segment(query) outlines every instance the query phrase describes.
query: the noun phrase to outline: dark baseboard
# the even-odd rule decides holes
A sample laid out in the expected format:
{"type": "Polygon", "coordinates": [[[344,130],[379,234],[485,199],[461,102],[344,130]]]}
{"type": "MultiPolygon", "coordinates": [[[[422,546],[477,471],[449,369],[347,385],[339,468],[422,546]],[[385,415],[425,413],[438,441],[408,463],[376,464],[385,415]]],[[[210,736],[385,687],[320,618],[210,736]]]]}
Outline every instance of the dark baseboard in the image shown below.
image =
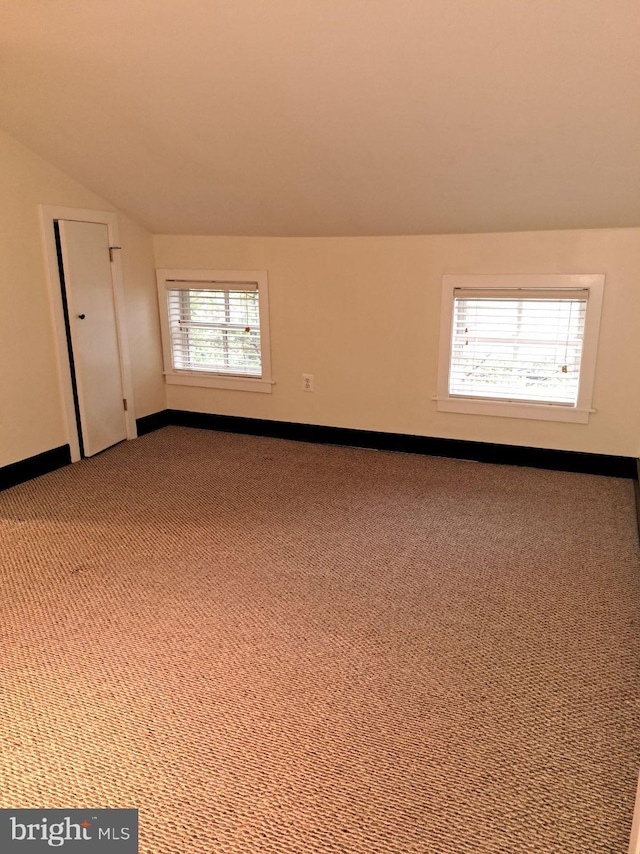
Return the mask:
{"type": "MultiPolygon", "coordinates": [[[[317,443],[350,446],[476,461],[629,478],[635,480],[638,527],[640,534],[640,460],[630,457],[596,454],[448,439],[268,420],[174,410],[165,410],[137,419],[138,435],[143,435],[167,426],[181,426],[317,443]]],[[[0,491],[71,464],[69,445],[65,445],[0,468],[0,491]]]]}
{"type": "Polygon", "coordinates": [[[65,445],[0,468],[0,491],[17,485],[70,464],[71,458],[69,445],[65,445]]]}
{"type": "Polygon", "coordinates": [[[167,424],[310,442],[359,447],[494,463],[638,479],[638,470],[635,458],[627,457],[497,444],[324,426],[173,410],[166,410],[167,424]]]}
{"type": "Polygon", "coordinates": [[[138,437],[170,425],[172,423],[169,419],[170,410],[164,410],[136,419],[138,437]]]}

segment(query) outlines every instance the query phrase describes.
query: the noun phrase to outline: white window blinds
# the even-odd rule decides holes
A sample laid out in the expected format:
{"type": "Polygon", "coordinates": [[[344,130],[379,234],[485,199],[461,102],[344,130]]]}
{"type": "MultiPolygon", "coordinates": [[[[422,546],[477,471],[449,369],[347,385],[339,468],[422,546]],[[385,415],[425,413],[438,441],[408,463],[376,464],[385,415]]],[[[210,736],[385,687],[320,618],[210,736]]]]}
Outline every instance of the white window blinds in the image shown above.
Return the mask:
{"type": "Polygon", "coordinates": [[[577,402],[587,303],[588,290],[518,290],[469,288],[454,290],[454,304],[449,381],[449,396],[555,404],[575,406],[577,402]]]}
{"type": "Polygon", "coordinates": [[[194,372],[203,371],[237,376],[262,377],[259,299],[258,286],[252,283],[225,283],[215,282],[205,286],[191,287],[186,283],[167,288],[167,303],[173,370],[194,372]]]}

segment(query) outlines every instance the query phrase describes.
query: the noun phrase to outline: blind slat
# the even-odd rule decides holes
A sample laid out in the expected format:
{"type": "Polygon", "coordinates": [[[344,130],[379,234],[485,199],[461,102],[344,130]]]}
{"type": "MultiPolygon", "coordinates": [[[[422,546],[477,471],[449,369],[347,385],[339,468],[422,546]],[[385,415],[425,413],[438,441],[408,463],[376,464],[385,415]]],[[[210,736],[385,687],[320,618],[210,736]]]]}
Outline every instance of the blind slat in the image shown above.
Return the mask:
{"type": "Polygon", "coordinates": [[[490,288],[484,289],[466,288],[454,288],[454,299],[473,301],[486,299],[494,302],[504,300],[508,301],[529,302],[543,301],[555,303],[565,301],[581,301],[586,303],[588,298],[588,289],[550,288],[490,288]]]}
{"type": "Polygon", "coordinates": [[[170,290],[187,290],[195,294],[205,294],[248,292],[258,292],[258,286],[256,282],[229,282],[219,281],[205,282],[201,280],[173,279],[167,279],[166,281],[174,286],[170,290]]]}
{"type": "Polygon", "coordinates": [[[257,286],[233,283],[233,287],[209,289],[181,287],[172,287],[167,290],[167,303],[173,366],[175,370],[210,372],[240,376],[260,377],[262,372],[259,300],[257,286]]]}
{"type": "Polygon", "coordinates": [[[454,294],[454,314],[452,328],[449,393],[453,396],[554,403],[575,405],[577,400],[587,301],[585,291],[541,291],[471,290],[455,289],[454,294]]]}

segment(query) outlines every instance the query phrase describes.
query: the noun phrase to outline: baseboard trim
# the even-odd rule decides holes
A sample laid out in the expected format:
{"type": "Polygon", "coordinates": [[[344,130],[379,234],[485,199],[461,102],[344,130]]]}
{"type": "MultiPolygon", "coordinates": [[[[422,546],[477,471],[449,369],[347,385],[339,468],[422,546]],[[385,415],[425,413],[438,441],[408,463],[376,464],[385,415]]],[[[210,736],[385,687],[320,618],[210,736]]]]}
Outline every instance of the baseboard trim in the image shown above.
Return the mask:
{"type": "Polygon", "coordinates": [[[172,423],[169,419],[170,410],[162,410],[140,418],[136,419],[138,437],[170,425],[172,423]]]}
{"type": "Polygon", "coordinates": [[[497,444],[344,428],[174,410],[167,410],[160,413],[169,425],[190,427],[326,444],[343,445],[475,461],[638,479],[637,459],[628,457],[497,444]]]}
{"type": "Polygon", "coordinates": [[[64,445],[0,468],[0,491],[4,490],[42,475],[46,474],[70,464],[71,460],[70,445],[64,445]]]}
{"type": "MultiPolygon", "coordinates": [[[[290,422],[286,422],[167,409],[137,419],[138,436],[144,435],[167,426],[180,426],[317,443],[350,446],[476,461],[627,478],[635,480],[636,508],[639,536],[640,532],[640,460],[629,457],[535,448],[354,429],[290,422]]],[[[71,458],[69,445],[64,445],[0,468],[0,491],[4,490],[70,464],[71,458]]]]}

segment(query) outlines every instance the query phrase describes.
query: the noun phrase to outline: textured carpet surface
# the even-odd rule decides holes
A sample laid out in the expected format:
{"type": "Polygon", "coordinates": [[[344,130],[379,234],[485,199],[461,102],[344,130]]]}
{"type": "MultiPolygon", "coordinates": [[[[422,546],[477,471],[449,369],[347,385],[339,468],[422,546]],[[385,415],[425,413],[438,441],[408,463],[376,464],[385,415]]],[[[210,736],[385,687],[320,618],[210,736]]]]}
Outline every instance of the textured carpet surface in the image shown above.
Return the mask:
{"type": "Polygon", "coordinates": [[[307,444],[177,428],[168,428],[0,494],[1,598],[0,602],[1,708],[0,806],[13,807],[139,807],[143,854],[250,854],[254,852],[443,852],[555,852],[626,852],[640,757],[640,578],[631,481],[307,444]]]}

